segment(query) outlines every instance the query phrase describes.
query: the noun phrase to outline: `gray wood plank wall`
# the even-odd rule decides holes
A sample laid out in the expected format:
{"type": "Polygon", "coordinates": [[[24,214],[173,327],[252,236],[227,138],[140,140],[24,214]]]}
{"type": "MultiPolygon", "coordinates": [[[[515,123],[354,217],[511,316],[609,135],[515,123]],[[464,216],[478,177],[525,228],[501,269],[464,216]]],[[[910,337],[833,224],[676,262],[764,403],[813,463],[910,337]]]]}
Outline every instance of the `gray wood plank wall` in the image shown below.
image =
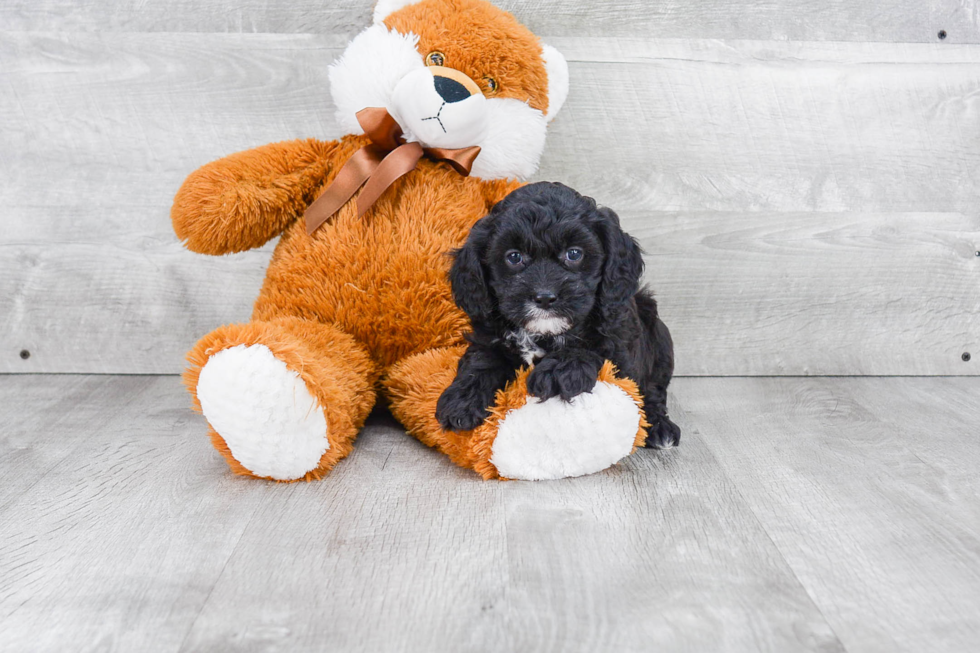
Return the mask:
{"type": "MultiPolygon", "coordinates": [[[[648,279],[675,334],[680,375],[857,374],[980,374],[980,85],[980,6],[973,1],[643,2],[520,2],[501,3],[565,53],[571,63],[572,87],[568,103],[552,128],[539,178],[565,181],[617,210],[648,251],[648,279]]],[[[290,137],[337,137],[325,70],[350,36],[369,21],[371,1],[233,4],[225,1],[91,2],[0,0],[0,81],[0,372],[173,373],[196,338],[224,322],[246,320],[272,248],[216,259],[184,252],[169,229],[168,204],[183,178],[197,166],[231,152],[290,137]]]]}
{"type": "MultiPolygon", "coordinates": [[[[941,28],[954,43],[980,43],[980,10],[974,0],[603,0],[594,3],[581,0],[496,0],[497,5],[515,14],[536,33],[549,36],[635,36],[645,38],[685,38],[840,41],[932,42],[941,28]]],[[[0,8],[0,23],[7,30],[29,31],[216,32],[269,33],[354,34],[369,23],[372,2],[363,0],[294,0],[290,2],[207,0],[6,0],[0,8]]]]}

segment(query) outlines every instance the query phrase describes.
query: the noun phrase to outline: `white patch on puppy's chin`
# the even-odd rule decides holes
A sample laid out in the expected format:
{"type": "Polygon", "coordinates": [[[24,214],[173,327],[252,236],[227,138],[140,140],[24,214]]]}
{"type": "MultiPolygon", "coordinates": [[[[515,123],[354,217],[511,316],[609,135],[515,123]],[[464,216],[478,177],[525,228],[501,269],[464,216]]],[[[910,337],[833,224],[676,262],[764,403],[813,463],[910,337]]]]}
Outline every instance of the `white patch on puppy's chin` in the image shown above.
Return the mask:
{"type": "Polygon", "coordinates": [[[534,334],[547,335],[557,335],[565,332],[571,327],[570,323],[566,318],[558,317],[547,317],[545,318],[534,318],[527,322],[525,326],[526,330],[534,334]]]}
{"type": "Polygon", "coordinates": [[[529,306],[527,310],[529,320],[524,325],[525,330],[532,334],[539,335],[557,335],[565,332],[572,326],[571,321],[564,317],[556,315],[549,311],[541,309],[535,306],[529,306]]]}

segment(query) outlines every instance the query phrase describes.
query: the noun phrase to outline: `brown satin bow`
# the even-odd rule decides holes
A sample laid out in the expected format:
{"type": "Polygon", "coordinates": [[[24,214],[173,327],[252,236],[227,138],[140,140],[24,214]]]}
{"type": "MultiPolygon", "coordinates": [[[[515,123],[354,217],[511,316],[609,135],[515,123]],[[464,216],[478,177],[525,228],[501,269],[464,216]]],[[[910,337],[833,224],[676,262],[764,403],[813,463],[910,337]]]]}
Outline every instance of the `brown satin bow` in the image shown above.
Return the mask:
{"type": "Polygon", "coordinates": [[[347,203],[363,184],[364,188],[357,200],[358,216],[362,216],[392,183],[415,168],[423,156],[449,163],[461,175],[468,176],[473,163],[482,148],[475,146],[458,149],[436,148],[424,148],[418,143],[405,143],[402,130],[385,108],[364,108],[356,114],[357,119],[366,134],[372,142],[358,150],[345,164],[331,184],[307,209],[304,214],[308,234],[312,234],[315,230],[347,203]]]}

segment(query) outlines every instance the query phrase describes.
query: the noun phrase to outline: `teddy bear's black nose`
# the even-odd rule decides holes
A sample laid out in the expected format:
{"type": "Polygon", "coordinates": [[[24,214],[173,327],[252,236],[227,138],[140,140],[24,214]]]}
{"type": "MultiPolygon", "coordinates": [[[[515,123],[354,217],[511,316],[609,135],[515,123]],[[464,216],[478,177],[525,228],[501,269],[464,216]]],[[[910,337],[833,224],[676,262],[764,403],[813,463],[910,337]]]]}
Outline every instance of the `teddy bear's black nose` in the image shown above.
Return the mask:
{"type": "Polygon", "coordinates": [[[455,103],[469,98],[471,95],[470,91],[461,83],[451,78],[440,76],[436,76],[434,79],[435,88],[439,95],[448,103],[455,103]]]}

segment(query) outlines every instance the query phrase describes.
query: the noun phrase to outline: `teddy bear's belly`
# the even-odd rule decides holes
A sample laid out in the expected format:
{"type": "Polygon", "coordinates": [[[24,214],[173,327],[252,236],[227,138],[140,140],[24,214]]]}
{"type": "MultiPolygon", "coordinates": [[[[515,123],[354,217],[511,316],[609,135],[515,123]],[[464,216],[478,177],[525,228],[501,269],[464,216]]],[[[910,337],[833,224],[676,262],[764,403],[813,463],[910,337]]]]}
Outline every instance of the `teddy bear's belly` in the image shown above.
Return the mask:
{"type": "Polygon", "coordinates": [[[254,319],[265,320],[288,314],[336,325],[362,342],[384,368],[412,353],[462,343],[462,335],[469,327],[468,319],[453,302],[447,276],[452,261],[448,253],[463,243],[470,228],[482,214],[482,209],[468,215],[456,213],[450,221],[445,215],[425,220],[391,211],[389,206],[380,206],[360,219],[347,209],[309,238],[298,223],[292,226],[283,236],[273,256],[264,285],[255,306],[254,319]]]}

